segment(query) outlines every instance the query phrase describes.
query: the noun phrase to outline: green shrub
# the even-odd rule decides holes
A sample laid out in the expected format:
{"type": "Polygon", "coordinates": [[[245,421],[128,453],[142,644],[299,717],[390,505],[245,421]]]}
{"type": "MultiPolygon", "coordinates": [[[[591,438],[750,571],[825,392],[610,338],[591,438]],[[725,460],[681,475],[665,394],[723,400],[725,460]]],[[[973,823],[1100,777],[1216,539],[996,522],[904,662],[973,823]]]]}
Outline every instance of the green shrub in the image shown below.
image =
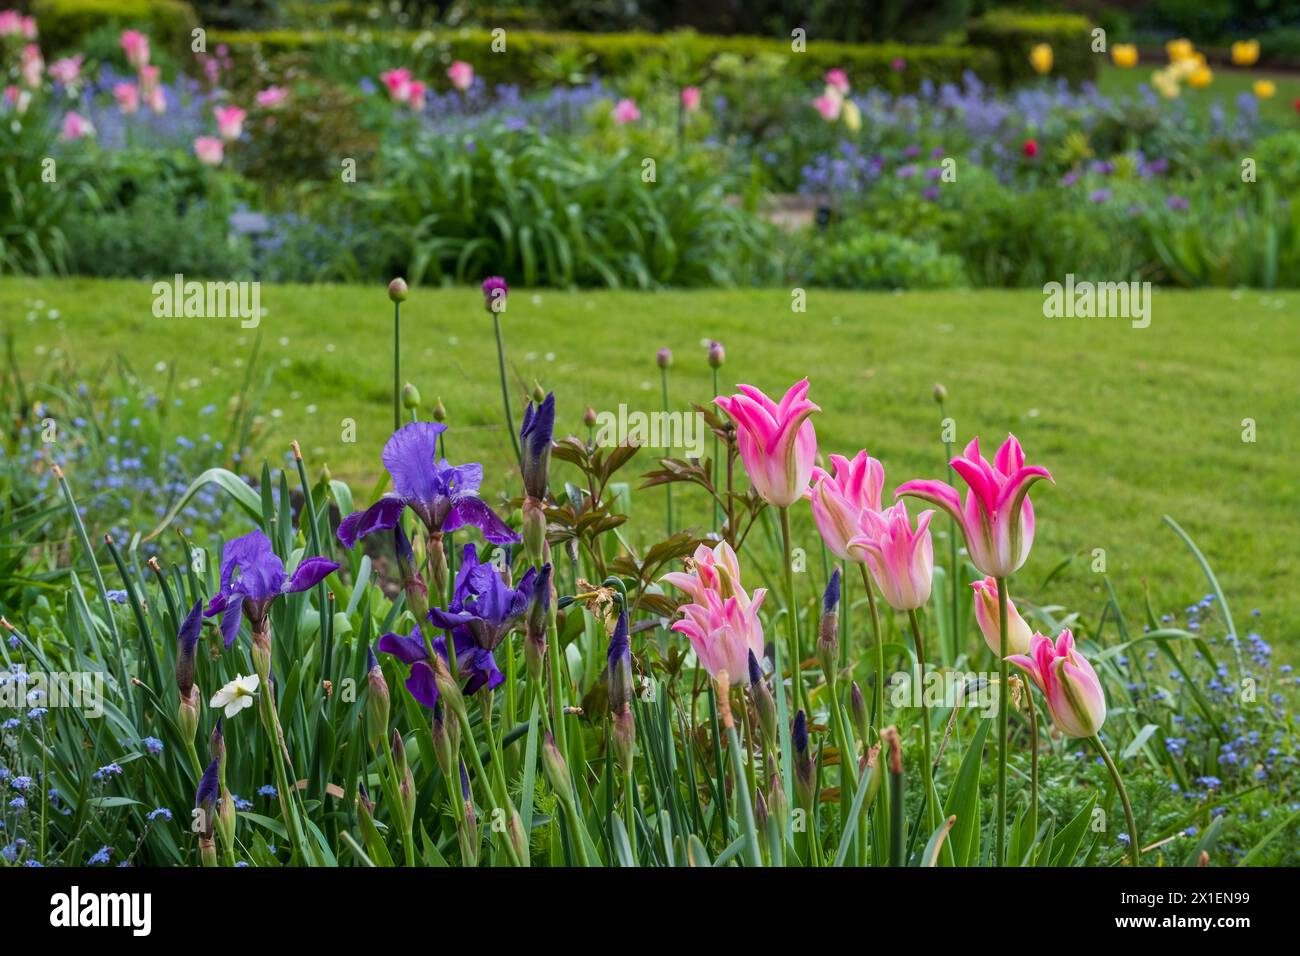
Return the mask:
{"type": "Polygon", "coordinates": [[[943,253],[935,242],[913,240],[887,232],[854,230],[816,238],[809,245],[803,279],[811,285],[847,289],[878,290],[950,288],[964,284],[965,279],[961,262],[957,256],[943,253]]]}
{"type": "Polygon", "coordinates": [[[967,38],[973,46],[986,48],[996,54],[999,62],[999,79],[1007,86],[1025,82],[1037,76],[1029,60],[1031,48],[1043,42],[1051,46],[1053,55],[1052,77],[1064,77],[1072,84],[1096,80],[1104,54],[1092,52],[1091,32],[1095,26],[1085,17],[1069,14],[1047,14],[1025,13],[1008,10],[993,10],[974,20],[968,25],[967,38]]]}
{"type": "Polygon", "coordinates": [[[34,120],[26,122],[7,117],[0,125],[0,156],[5,157],[0,169],[0,273],[39,274],[64,271],[67,263],[66,222],[76,194],[85,189],[74,175],[68,175],[63,166],[57,169],[61,174],[54,183],[44,181],[47,160],[57,151],[56,128],[34,120]]]}
{"type": "Polygon", "coordinates": [[[41,41],[47,52],[56,52],[77,47],[84,36],[106,26],[139,28],[147,32],[153,44],[176,53],[190,50],[191,32],[198,24],[194,11],[184,0],[33,0],[32,11],[39,25],[41,41]]]}
{"type": "Polygon", "coordinates": [[[524,88],[549,85],[553,78],[547,62],[559,58],[587,59],[590,71],[609,78],[629,74],[650,56],[675,60],[697,82],[704,79],[714,58],[729,53],[749,60],[770,53],[785,58],[791,78],[811,82],[819,81],[830,67],[846,68],[858,88],[876,87],[894,91],[916,88],[925,78],[935,82],[958,80],[969,69],[986,79],[997,77],[997,58],[988,50],[957,46],[859,45],[810,40],[805,53],[792,53],[789,41],[762,38],[703,36],[688,32],[657,35],[640,33],[594,34],[509,31],[503,52],[492,52],[492,35],[489,31],[468,29],[434,32],[372,31],[350,34],[339,31],[308,31],[224,32],[211,35],[210,43],[226,42],[237,58],[265,58],[288,51],[322,51],[342,45],[359,49],[356,59],[373,75],[388,66],[405,65],[424,75],[441,77],[447,65],[456,58],[468,61],[488,84],[516,84],[524,88]],[[906,62],[902,72],[894,68],[896,59],[906,62]]]}

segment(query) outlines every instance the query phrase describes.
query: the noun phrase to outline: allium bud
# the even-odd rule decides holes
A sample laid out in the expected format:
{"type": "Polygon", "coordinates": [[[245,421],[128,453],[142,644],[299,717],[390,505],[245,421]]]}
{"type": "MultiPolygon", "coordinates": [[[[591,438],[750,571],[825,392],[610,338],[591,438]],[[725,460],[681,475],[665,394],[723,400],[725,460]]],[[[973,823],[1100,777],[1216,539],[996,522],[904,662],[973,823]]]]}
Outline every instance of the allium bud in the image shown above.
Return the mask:
{"type": "Polygon", "coordinates": [[[838,632],[838,606],[840,598],[840,571],[837,567],[833,572],[824,594],[822,615],[820,621],[817,645],[817,655],[828,685],[834,686],[837,678],[839,649],[838,632]]]}
{"type": "Polygon", "coordinates": [[[673,354],[669,348],[665,347],[658,350],[656,357],[657,366],[662,370],[666,370],[672,367],[673,361],[673,354]]]}
{"type": "Polygon", "coordinates": [[[441,398],[439,396],[433,410],[433,417],[436,422],[444,422],[447,417],[447,410],[441,398]]]}
{"type": "Polygon", "coordinates": [[[402,406],[409,411],[417,410],[420,406],[421,402],[420,394],[418,390],[413,384],[408,382],[403,386],[402,393],[402,406]]]}
{"type": "Polygon", "coordinates": [[[932,391],[932,395],[935,402],[941,404],[947,399],[947,392],[946,387],[942,384],[936,383],[932,391]]]}
{"type": "Polygon", "coordinates": [[[534,387],[532,391],[532,401],[536,403],[540,403],[544,401],[547,393],[546,393],[539,381],[535,381],[534,387]]]}
{"type": "Polygon", "coordinates": [[[717,341],[712,341],[708,347],[707,356],[707,360],[710,367],[714,369],[720,368],[725,362],[725,350],[722,344],[717,341]]]}
{"type": "Polygon", "coordinates": [[[367,723],[368,739],[372,749],[378,751],[387,736],[390,711],[390,693],[381,667],[372,649],[367,647],[367,675],[368,685],[367,708],[367,723]]]}
{"type": "Polygon", "coordinates": [[[393,279],[388,286],[388,296],[393,302],[398,303],[405,301],[408,295],[408,286],[404,279],[399,277],[393,279]]]}
{"type": "Polygon", "coordinates": [[[598,421],[598,416],[594,408],[589,405],[584,412],[583,421],[587,428],[594,428],[598,421]]]}
{"type": "Polygon", "coordinates": [[[484,280],[481,287],[484,296],[485,308],[490,313],[503,313],[506,309],[508,292],[508,288],[504,278],[497,276],[493,276],[484,280]]]}

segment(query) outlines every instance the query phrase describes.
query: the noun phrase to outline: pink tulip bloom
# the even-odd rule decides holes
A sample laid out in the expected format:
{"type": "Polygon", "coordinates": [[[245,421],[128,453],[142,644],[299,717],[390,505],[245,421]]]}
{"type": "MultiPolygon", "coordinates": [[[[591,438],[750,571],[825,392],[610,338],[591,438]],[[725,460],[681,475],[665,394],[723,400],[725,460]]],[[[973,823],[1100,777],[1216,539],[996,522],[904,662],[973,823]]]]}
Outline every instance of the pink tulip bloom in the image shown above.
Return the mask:
{"type": "Polygon", "coordinates": [[[816,526],[828,548],[841,560],[857,560],[848,553],[847,543],[862,532],[863,515],[865,511],[880,512],[884,478],[883,465],[862,450],[851,461],[839,455],[831,455],[834,477],[818,467],[813,468],[811,489],[808,493],[816,526]]]}
{"type": "Polygon", "coordinates": [[[837,95],[827,94],[816,98],[811,102],[825,121],[832,122],[838,120],[843,106],[843,98],[837,95]]]}
{"type": "Polygon", "coordinates": [[[155,86],[150,92],[147,97],[148,104],[153,112],[158,115],[162,115],[166,112],[167,102],[164,90],[161,86],[155,86]]]}
{"type": "Polygon", "coordinates": [[[199,161],[207,165],[214,166],[221,164],[224,154],[224,143],[219,137],[202,136],[195,139],[194,144],[194,152],[199,161]]]}
{"type": "Polygon", "coordinates": [[[146,65],[139,68],[139,77],[142,96],[150,96],[154,90],[160,87],[160,67],[146,65]]]}
{"type": "Polygon", "coordinates": [[[778,405],[760,390],[749,385],[739,385],[740,395],[714,398],[715,403],[724,410],[736,425],[738,449],[750,480],[758,494],[771,505],[787,507],[800,499],[807,489],[812,473],[816,451],[816,434],[809,416],[821,408],[806,398],[810,383],[806,378],[791,386],[778,405]]]}
{"type": "MultiPolygon", "coordinates": [[[[976,620],[987,645],[996,657],[1001,657],[1001,644],[998,589],[996,579],[990,575],[979,581],[972,582],[971,586],[974,591],[974,608],[976,620]]],[[[1013,602],[1008,598],[1008,654],[1023,655],[1029,653],[1032,630],[1018,612],[1013,602]]]]}
{"type": "Polygon", "coordinates": [[[28,44],[22,51],[20,63],[20,72],[25,85],[34,89],[40,87],[45,66],[39,47],[34,44],[28,44]]]}
{"type": "Polygon", "coordinates": [[[395,102],[406,102],[412,77],[411,70],[404,68],[397,68],[386,71],[380,75],[380,80],[388,90],[391,100],[395,102]]]}
{"type": "Polygon", "coordinates": [[[150,59],[150,49],[148,37],[139,31],[131,30],[124,30],[120,37],[120,44],[130,65],[138,70],[148,64],[150,59]]]}
{"type": "Polygon", "coordinates": [[[31,15],[22,17],[22,34],[26,39],[33,40],[37,38],[38,34],[37,26],[35,18],[31,15]]]}
{"type": "Polygon", "coordinates": [[[408,86],[406,103],[412,109],[417,111],[424,110],[427,88],[425,84],[420,81],[412,80],[408,86]]]}
{"type": "Polygon", "coordinates": [[[1012,655],[1006,659],[1026,672],[1044,694],[1055,725],[1064,735],[1075,738],[1090,738],[1098,733],[1106,718],[1106,700],[1099,678],[1091,665],[1075,648],[1073,634],[1065,628],[1054,642],[1042,634],[1033,634],[1028,655],[1012,655]]]}
{"type": "Polygon", "coordinates": [[[825,76],[825,81],[827,85],[835,89],[841,96],[845,96],[849,93],[850,89],[849,81],[846,73],[843,69],[838,68],[829,70],[825,76]]]}
{"type": "Polygon", "coordinates": [[[641,113],[635,101],[629,98],[619,99],[613,110],[613,117],[615,122],[621,125],[637,121],[641,118],[641,113]]]}
{"type": "Polygon", "coordinates": [[[472,66],[464,61],[457,60],[448,67],[447,74],[454,88],[462,92],[467,90],[471,87],[474,77],[474,71],[472,66]]]}
{"type": "Polygon", "coordinates": [[[48,73],[53,80],[65,86],[70,86],[76,83],[79,77],[83,57],[79,54],[75,56],[62,58],[52,62],[48,68],[48,73]]]}
{"type": "Polygon", "coordinates": [[[999,578],[1007,578],[1024,564],[1032,545],[1034,533],[1034,512],[1028,497],[1029,488],[1040,479],[1053,480],[1049,472],[1040,466],[1025,466],[1023,450],[1016,438],[1011,434],[998,450],[993,466],[979,453],[978,437],[971,441],[961,456],[953,458],[950,465],[969,485],[964,509],[958,491],[943,481],[913,480],[896,489],[896,495],[912,495],[944,509],[961,525],[971,560],[982,573],[999,578]]]}
{"type": "Polygon", "coordinates": [[[61,139],[71,141],[93,136],[95,131],[91,123],[73,110],[64,115],[61,126],[61,139]]]}
{"type": "Polygon", "coordinates": [[[125,114],[133,114],[138,110],[140,103],[139,89],[136,84],[128,82],[121,82],[114,85],[113,92],[120,109],[125,114]]]}
{"type": "Polygon", "coordinates": [[[31,92],[10,84],[4,91],[4,99],[6,106],[13,108],[18,115],[25,115],[30,104],[31,98],[31,92]]]}
{"type": "Polygon", "coordinates": [[[288,100],[288,92],[283,88],[273,85],[257,93],[255,97],[256,106],[269,110],[277,109],[288,100]]]}
{"type": "Polygon", "coordinates": [[[701,98],[701,92],[699,88],[694,86],[684,88],[681,92],[681,102],[684,109],[688,112],[695,112],[700,108],[701,98]]]}
{"type": "Polygon", "coordinates": [[[17,10],[4,10],[0,12],[0,37],[12,36],[19,35],[22,31],[22,16],[17,10]]]}
{"type": "Polygon", "coordinates": [[[237,140],[242,133],[242,128],[246,115],[246,111],[236,106],[217,106],[214,111],[218,126],[219,133],[222,139],[229,141],[237,140]]]}
{"type": "Polygon", "coordinates": [[[848,543],[848,552],[866,563],[886,602],[896,610],[913,610],[924,606],[932,593],[933,549],[929,526],[934,510],[927,510],[918,515],[916,527],[914,531],[904,502],[899,502],[879,513],[865,511],[863,532],[848,543]]]}
{"type": "Polygon", "coordinates": [[[672,625],[672,630],[687,636],[700,662],[712,676],[716,677],[725,669],[732,685],[747,682],[749,653],[761,660],[764,648],[763,628],[758,614],[766,595],[766,589],[757,589],[751,599],[740,583],[740,570],[736,554],[724,540],[713,549],[701,544],[688,564],[688,571],[665,573],[662,580],[687,593],[693,601],[680,608],[683,618],[672,625]]]}

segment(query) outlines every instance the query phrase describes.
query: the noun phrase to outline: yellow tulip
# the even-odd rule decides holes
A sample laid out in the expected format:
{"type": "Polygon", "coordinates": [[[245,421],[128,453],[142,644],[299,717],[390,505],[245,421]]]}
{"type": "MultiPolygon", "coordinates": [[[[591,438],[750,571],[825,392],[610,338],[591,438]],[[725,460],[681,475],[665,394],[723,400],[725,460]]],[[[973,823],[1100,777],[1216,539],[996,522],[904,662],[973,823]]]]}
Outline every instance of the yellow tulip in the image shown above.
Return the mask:
{"type": "Polygon", "coordinates": [[[1234,65],[1243,66],[1250,66],[1255,64],[1259,58],[1260,46],[1257,40],[1234,42],[1231,47],[1231,57],[1234,65]]]}
{"type": "Polygon", "coordinates": [[[1273,97],[1276,92],[1275,82],[1265,79],[1256,80],[1252,88],[1255,95],[1261,99],[1267,99],[1273,97]]]}
{"type": "Polygon", "coordinates": [[[1181,92],[1177,78],[1168,70],[1153,71],[1152,78],[1152,85],[1162,96],[1168,99],[1177,98],[1181,92]]]}
{"type": "Polygon", "coordinates": [[[1187,81],[1190,86],[1197,89],[1201,89],[1207,87],[1213,81],[1213,74],[1211,69],[1207,66],[1202,65],[1197,67],[1188,77],[1187,81]]]}
{"type": "Polygon", "coordinates": [[[1136,46],[1132,44],[1116,44],[1112,46],[1111,53],[1113,63],[1117,66],[1123,68],[1130,68],[1134,66],[1138,63],[1138,52],[1136,46]]]}
{"type": "Polygon", "coordinates": [[[1184,38],[1180,38],[1166,42],[1166,51],[1171,63],[1175,63],[1184,59],[1190,59],[1195,52],[1192,43],[1188,40],[1184,38]]]}
{"type": "Polygon", "coordinates": [[[1046,74],[1052,69],[1053,61],[1053,55],[1052,48],[1047,43],[1041,43],[1032,48],[1029,59],[1034,70],[1040,74],[1046,74]]]}
{"type": "Polygon", "coordinates": [[[855,102],[846,99],[843,105],[841,115],[844,123],[849,130],[855,132],[860,131],[862,124],[862,118],[861,113],[855,102]]]}

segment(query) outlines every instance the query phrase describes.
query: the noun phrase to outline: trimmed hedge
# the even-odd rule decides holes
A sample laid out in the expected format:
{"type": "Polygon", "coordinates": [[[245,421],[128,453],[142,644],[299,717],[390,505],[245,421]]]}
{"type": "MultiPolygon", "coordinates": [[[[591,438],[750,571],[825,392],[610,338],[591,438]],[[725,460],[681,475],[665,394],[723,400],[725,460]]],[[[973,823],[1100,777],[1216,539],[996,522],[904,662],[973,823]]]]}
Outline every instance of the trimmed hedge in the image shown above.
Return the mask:
{"type": "Polygon", "coordinates": [[[595,34],[509,30],[504,52],[492,52],[492,34],[485,30],[468,29],[442,32],[366,31],[351,34],[339,31],[214,32],[209,42],[225,42],[238,60],[241,54],[266,57],[341,44],[364,49],[367,68],[373,75],[390,66],[406,65],[425,77],[439,78],[451,60],[464,59],[489,84],[507,83],[526,88],[547,85],[546,59],[558,55],[590,57],[589,71],[604,77],[622,76],[655,57],[681,65],[687,82],[699,82],[715,56],[732,53],[748,59],[766,55],[787,56],[793,76],[815,83],[833,66],[846,69],[856,89],[874,87],[894,91],[916,88],[924,78],[935,82],[956,81],[969,69],[987,81],[998,77],[998,59],[988,50],[958,46],[862,45],[810,40],[804,53],[793,53],[789,42],[764,38],[703,36],[689,32],[665,34],[595,34]],[[894,69],[895,60],[905,61],[903,71],[894,69]]]}
{"type": "Polygon", "coordinates": [[[1093,53],[1091,32],[1095,25],[1084,16],[1068,14],[1039,14],[1005,10],[993,10],[970,22],[966,31],[969,44],[990,49],[997,55],[1000,65],[998,80],[1008,87],[1037,78],[1029,59],[1031,49],[1038,44],[1047,43],[1053,50],[1053,66],[1049,76],[1066,78],[1070,83],[1076,85],[1084,81],[1096,81],[1104,54],[1093,53]]]}
{"type": "Polygon", "coordinates": [[[178,53],[190,49],[191,31],[199,25],[192,7],[182,0],[34,0],[32,7],[40,32],[40,42],[47,52],[53,53],[78,47],[85,36],[105,26],[140,28],[146,32],[155,45],[178,53]]]}

